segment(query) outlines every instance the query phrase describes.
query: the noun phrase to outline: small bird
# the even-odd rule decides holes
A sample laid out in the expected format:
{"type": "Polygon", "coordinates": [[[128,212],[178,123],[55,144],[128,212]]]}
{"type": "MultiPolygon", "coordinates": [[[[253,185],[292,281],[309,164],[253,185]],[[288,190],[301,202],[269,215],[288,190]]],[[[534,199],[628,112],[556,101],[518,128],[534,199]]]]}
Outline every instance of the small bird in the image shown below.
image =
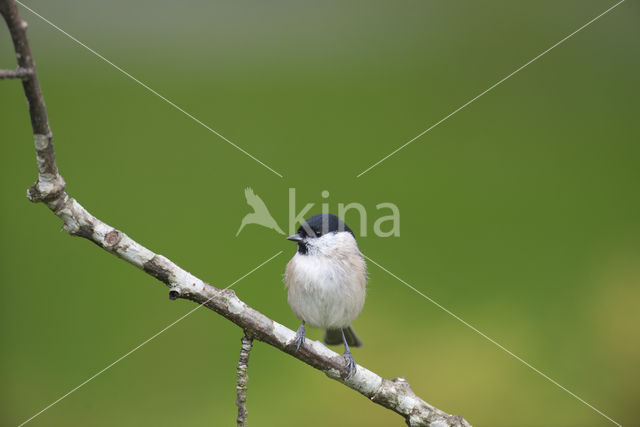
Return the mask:
{"type": "Polygon", "coordinates": [[[359,347],[363,344],[355,333],[351,325],[361,312],[365,301],[367,274],[365,260],[359,249],[352,230],[337,216],[330,214],[317,214],[307,219],[299,228],[297,233],[286,238],[297,243],[298,247],[297,252],[287,265],[284,280],[288,290],[288,302],[293,312],[302,322],[297,331],[295,344],[297,352],[305,340],[305,324],[325,330],[324,342],[329,345],[338,345],[342,342],[345,347],[344,357],[348,368],[348,377],[352,376],[357,366],[348,346],[359,347]]]}
{"type": "Polygon", "coordinates": [[[248,187],[245,190],[245,195],[247,202],[255,211],[246,215],[242,220],[241,225],[236,234],[237,237],[246,224],[257,224],[274,230],[281,234],[285,234],[280,228],[270,213],[262,199],[253,192],[252,188],[248,187]]]}

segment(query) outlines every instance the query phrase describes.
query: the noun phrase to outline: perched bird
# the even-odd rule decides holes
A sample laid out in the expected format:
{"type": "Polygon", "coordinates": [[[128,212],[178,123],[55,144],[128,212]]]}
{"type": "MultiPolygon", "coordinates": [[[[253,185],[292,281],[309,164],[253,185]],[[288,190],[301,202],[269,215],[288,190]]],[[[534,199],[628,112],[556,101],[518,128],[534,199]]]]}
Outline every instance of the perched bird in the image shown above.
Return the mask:
{"type": "Polygon", "coordinates": [[[242,220],[241,225],[236,234],[237,237],[246,224],[257,224],[274,230],[281,234],[285,234],[280,228],[270,213],[262,199],[253,192],[252,188],[248,187],[245,190],[245,195],[247,202],[255,211],[246,215],[242,220]]]}
{"type": "Polygon", "coordinates": [[[306,220],[294,235],[286,238],[298,244],[297,252],[287,265],[284,278],[288,291],[288,302],[293,312],[302,322],[296,333],[296,352],[305,340],[305,325],[325,329],[324,342],[330,345],[344,343],[345,349],[344,355],[350,376],[355,372],[356,364],[348,346],[359,347],[363,344],[355,333],[351,325],[361,312],[365,301],[367,275],[365,260],[359,249],[352,231],[340,218],[331,214],[318,214],[306,220]]]}

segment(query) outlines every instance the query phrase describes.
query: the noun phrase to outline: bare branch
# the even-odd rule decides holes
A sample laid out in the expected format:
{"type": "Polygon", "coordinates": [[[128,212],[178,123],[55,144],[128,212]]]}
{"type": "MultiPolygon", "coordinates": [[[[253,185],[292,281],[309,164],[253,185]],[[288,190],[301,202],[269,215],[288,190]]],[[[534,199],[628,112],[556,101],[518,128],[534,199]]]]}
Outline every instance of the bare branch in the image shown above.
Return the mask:
{"type": "Polygon", "coordinates": [[[241,340],[241,349],[237,367],[237,374],[238,378],[237,383],[237,393],[236,406],[238,407],[237,426],[240,427],[246,427],[248,412],[246,406],[246,399],[248,376],[248,368],[249,356],[253,343],[253,338],[246,330],[241,340]]]}
{"type": "Polygon", "coordinates": [[[386,379],[359,365],[355,374],[347,379],[347,368],[344,358],[317,341],[307,340],[299,351],[295,351],[295,332],[285,327],[252,308],[239,299],[232,290],[221,290],[210,285],[181,268],[165,257],[153,252],[132,239],[124,233],[106,224],[92,215],[65,191],[65,182],[58,172],[55,154],[44,101],[26,34],[26,25],[19,17],[15,2],[11,0],[0,0],[0,12],[6,21],[13,41],[19,68],[32,70],[31,74],[23,77],[22,83],[28,103],[38,162],[38,179],[26,194],[32,202],[42,202],[62,220],[64,230],[71,235],[86,238],[107,251],[143,270],[169,287],[171,299],[184,298],[203,305],[228,319],[245,330],[258,340],[265,342],[323,372],[328,376],[359,392],[374,402],[403,416],[409,426],[448,426],[465,427],[471,425],[461,417],[448,414],[430,405],[416,395],[404,378],[386,379]]]}
{"type": "Polygon", "coordinates": [[[13,42],[19,69],[26,69],[31,70],[31,74],[22,78],[22,84],[28,103],[31,122],[35,140],[39,174],[37,182],[27,192],[29,199],[34,202],[55,199],[63,196],[65,183],[58,171],[52,139],[53,136],[50,129],[46,109],[35,66],[26,34],[27,25],[19,16],[15,2],[11,0],[0,0],[0,12],[5,20],[13,42]]]}

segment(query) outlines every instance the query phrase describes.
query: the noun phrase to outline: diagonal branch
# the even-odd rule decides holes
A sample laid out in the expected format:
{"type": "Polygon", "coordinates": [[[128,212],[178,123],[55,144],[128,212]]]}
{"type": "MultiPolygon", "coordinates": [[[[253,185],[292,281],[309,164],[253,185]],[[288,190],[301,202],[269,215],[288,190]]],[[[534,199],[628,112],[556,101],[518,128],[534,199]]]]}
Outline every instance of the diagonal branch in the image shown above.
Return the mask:
{"type": "Polygon", "coordinates": [[[26,34],[26,25],[19,16],[14,0],[0,0],[0,11],[8,26],[14,46],[19,69],[32,70],[28,75],[20,76],[28,103],[38,162],[38,177],[36,182],[27,192],[27,197],[33,202],[42,202],[64,222],[63,229],[71,235],[86,238],[105,250],[143,270],[169,287],[171,299],[184,298],[203,305],[228,319],[259,340],[269,344],[319,370],[328,376],[359,392],[374,402],[403,416],[409,426],[450,426],[465,427],[471,425],[460,416],[450,415],[430,405],[416,395],[404,378],[386,379],[359,365],[351,378],[346,379],[347,369],[344,358],[316,341],[307,340],[297,353],[295,349],[295,333],[249,306],[239,299],[232,290],[222,290],[214,287],[189,273],[165,257],[153,252],[132,239],[123,232],[108,225],[92,215],[65,191],[65,182],[58,170],[46,109],[26,34]]]}

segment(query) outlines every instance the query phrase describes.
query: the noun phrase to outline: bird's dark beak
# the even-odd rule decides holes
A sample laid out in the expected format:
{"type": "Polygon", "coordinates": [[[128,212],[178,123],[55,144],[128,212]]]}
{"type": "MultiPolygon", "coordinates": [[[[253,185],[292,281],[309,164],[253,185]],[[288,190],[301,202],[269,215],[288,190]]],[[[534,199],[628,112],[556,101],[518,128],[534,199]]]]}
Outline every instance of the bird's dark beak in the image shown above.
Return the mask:
{"type": "Polygon", "coordinates": [[[295,235],[288,236],[287,239],[288,240],[292,241],[297,242],[301,241],[303,238],[298,234],[293,234],[295,235]]]}

